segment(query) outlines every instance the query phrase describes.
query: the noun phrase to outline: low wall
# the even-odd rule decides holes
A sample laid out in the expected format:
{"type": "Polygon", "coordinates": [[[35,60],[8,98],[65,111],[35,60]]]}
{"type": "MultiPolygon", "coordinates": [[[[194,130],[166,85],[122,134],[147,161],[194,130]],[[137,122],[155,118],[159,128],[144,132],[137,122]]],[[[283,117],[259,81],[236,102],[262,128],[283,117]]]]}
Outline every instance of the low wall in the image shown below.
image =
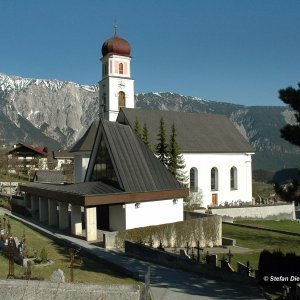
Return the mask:
{"type": "Polygon", "coordinates": [[[286,204],[266,205],[262,205],[242,207],[211,207],[210,210],[212,213],[226,217],[230,217],[236,219],[259,219],[264,220],[262,219],[269,220],[296,220],[295,213],[295,208],[294,203],[288,203],[286,204]]]}
{"type": "Polygon", "coordinates": [[[236,273],[235,272],[231,273],[224,271],[217,267],[212,266],[207,264],[199,263],[179,256],[175,254],[169,252],[163,251],[140,244],[129,241],[125,241],[125,252],[127,256],[133,257],[138,259],[155,263],[168,267],[179,269],[190,272],[192,272],[225,280],[241,282],[246,282],[250,284],[257,284],[254,278],[247,276],[242,276],[236,273]]]}
{"type": "Polygon", "coordinates": [[[11,203],[12,204],[14,204],[20,206],[25,207],[25,204],[24,197],[20,196],[12,196],[11,203]]]}
{"type": "Polygon", "coordinates": [[[10,280],[0,280],[0,299],[11,300],[19,299],[30,300],[53,300],[51,299],[60,300],[79,300],[83,299],[96,300],[102,299],[119,300],[140,300],[140,290],[138,286],[128,285],[89,285],[85,284],[57,283],[38,281],[13,280],[9,279],[10,280]]]}

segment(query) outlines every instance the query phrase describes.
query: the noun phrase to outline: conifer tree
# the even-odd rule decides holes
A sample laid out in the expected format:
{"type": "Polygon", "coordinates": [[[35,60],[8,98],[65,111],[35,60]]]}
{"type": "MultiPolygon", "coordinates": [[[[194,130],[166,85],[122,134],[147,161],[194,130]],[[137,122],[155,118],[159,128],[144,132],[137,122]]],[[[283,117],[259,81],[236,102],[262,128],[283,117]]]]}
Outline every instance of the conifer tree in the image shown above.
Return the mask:
{"type": "MultiPolygon", "coordinates": [[[[289,87],[285,89],[279,89],[279,97],[282,101],[290,106],[294,111],[294,115],[296,120],[295,124],[287,124],[280,130],[282,138],[294,145],[300,146],[300,83],[298,83],[298,89],[294,89],[293,87],[289,87]]],[[[289,185],[283,186],[282,187],[279,183],[275,183],[274,189],[277,194],[284,200],[289,202],[294,201],[299,204],[300,200],[300,196],[297,193],[299,182],[295,180],[289,185]]]]}
{"type": "Polygon", "coordinates": [[[165,126],[163,118],[161,118],[160,121],[158,137],[158,143],[155,148],[155,152],[158,157],[159,160],[167,166],[168,160],[168,147],[166,137],[165,126]]]}
{"type": "Polygon", "coordinates": [[[288,124],[280,130],[282,138],[295,145],[300,146],[300,83],[298,83],[298,89],[295,89],[291,87],[284,89],[279,90],[279,98],[285,103],[291,106],[291,107],[295,112],[296,124],[290,125],[292,124],[288,124]]]}
{"type": "Polygon", "coordinates": [[[168,148],[168,161],[167,166],[170,172],[176,177],[178,181],[184,185],[186,183],[186,179],[187,179],[184,172],[185,165],[183,157],[180,151],[180,148],[177,141],[177,134],[175,126],[173,122],[171,129],[171,133],[168,148]]]}
{"type": "Polygon", "coordinates": [[[135,132],[137,136],[141,138],[141,132],[138,118],[136,117],[134,124],[134,128],[133,126],[134,132],[135,132]]]}
{"type": "Polygon", "coordinates": [[[146,144],[149,148],[150,146],[150,141],[148,128],[146,123],[144,123],[142,137],[144,144],[146,144]]]}

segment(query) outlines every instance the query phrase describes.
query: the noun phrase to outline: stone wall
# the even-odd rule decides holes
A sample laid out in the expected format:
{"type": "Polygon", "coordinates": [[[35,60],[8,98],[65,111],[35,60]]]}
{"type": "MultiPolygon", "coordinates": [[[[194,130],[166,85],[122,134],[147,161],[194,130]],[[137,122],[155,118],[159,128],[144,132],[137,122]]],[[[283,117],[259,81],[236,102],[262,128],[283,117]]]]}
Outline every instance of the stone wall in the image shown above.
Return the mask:
{"type": "Polygon", "coordinates": [[[295,220],[295,208],[294,203],[286,203],[288,204],[265,205],[261,205],[245,207],[241,206],[242,207],[223,207],[209,208],[213,215],[214,214],[220,215],[226,217],[230,217],[236,219],[259,219],[264,220],[262,219],[269,220],[295,220]]]}
{"type": "Polygon", "coordinates": [[[140,300],[140,288],[136,285],[92,285],[82,284],[60,283],[56,283],[40,281],[34,281],[14,280],[8,279],[10,280],[0,280],[0,299],[11,300],[19,299],[28,300],[41,300],[39,299],[48,300],[52,299],[59,300],[79,300],[83,299],[96,300],[102,299],[119,300],[140,300]]]}

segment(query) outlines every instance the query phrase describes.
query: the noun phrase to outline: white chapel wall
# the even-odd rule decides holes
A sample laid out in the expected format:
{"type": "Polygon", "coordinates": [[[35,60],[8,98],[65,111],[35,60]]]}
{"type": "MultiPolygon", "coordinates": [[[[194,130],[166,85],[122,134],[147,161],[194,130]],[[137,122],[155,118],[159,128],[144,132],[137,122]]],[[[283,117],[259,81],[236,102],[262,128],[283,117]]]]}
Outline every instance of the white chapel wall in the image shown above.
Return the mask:
{"type": "Polygon", "coordinates": [[[212,204],[212,194],[217,194],[218,204],[235,201],[250,202],[252,201],[252,178],[251,155],[243,153],[231,154],[217,153],[219,154],[190,154],[184,153],[183,155],[185,160],[186,168],[186,173],[189,179],[190,169],[194,167],[197,168],[198,176],[198,186],[202,191],[203,197],[202,202],[203,200],[202,206],[206,207],[212,204]],[[218,169],[218,189],[214,191],[211,190],[211,169],[215,167],[218,169]],[[237,189],[232,191],[230,184],[230,170],[233,166],[237,168],[237,189]]]}
{"type": "Polygon", "coordinates": [[[179,198],[174,201],[174,199],[155,201],[141,202],[138,208],[136,207],[135,203],[126,204],[126,229],[129,229],[141,227],[177,222],[178,221],[183,221],[183,198],[179,198]]]}

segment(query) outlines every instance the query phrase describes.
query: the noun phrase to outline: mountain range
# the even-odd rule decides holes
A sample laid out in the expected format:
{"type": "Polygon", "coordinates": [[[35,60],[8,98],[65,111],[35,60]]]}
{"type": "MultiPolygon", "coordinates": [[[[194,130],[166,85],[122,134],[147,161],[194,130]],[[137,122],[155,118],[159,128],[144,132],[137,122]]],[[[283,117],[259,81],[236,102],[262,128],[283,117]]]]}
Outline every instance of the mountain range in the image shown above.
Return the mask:
{"type": "MultiPolygon", "coordinates": [[[[6,75],[0,73],[0,144],[12,144],[20,142],[35,145],[44,145],[50,149],[69,148],[82,136],[92,121],[98,117],[99,106],[98,101],[98,85],[82,85],[67,81],[32,79],[6,75]]],[[[256,150],[253,160],[253,169],[276,170],[293,167],[297,167],[300,161],[300,149],[288,143],[280,137],[280,129],[287,123],[295,123],[294,112],[288,106],[246,106],[222,102],[211,101],[191,96],[186,96],[168,92],[153,92],[135,94],[136,108],[183,111],[188,112],[200,112],[227,115],[242,134],[253,146],[256,150]]]]}

